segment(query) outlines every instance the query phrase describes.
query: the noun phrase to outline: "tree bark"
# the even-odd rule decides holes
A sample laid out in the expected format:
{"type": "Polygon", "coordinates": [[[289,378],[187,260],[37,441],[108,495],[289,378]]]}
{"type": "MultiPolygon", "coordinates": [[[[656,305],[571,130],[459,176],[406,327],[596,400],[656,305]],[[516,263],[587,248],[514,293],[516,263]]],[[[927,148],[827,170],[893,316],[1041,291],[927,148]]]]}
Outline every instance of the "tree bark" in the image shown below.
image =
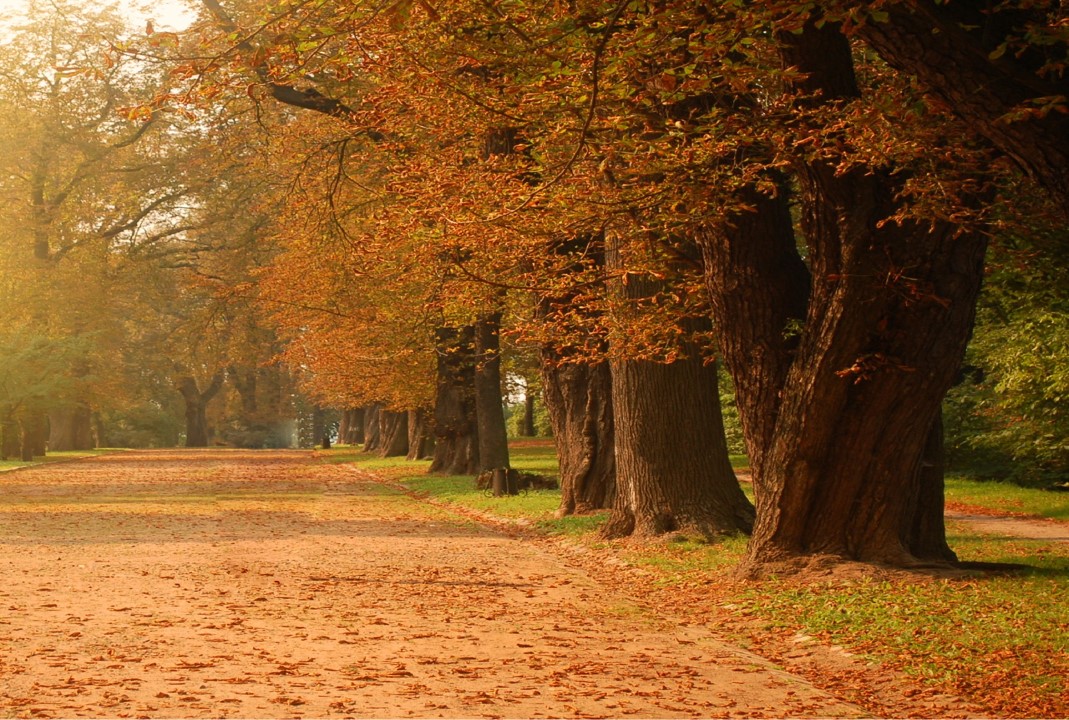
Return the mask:
{"type": "Polygon", "coordinates": [[[338,444],[348,444],[347,437],[349,435],[352,421],[352,411],[348,409],[345,409],[341,411],[339,422],[338,435],[338,444]]]}
{"type": "Polygon", "coordinates": [[[407,411],[398,412],[382,410],[379,415],[379,422],[381,442],[379,454],[385,457],[393,457],[406,456],[408,452],[408,415],[407,411]]]}
{"type": "Polygon", "coordinates": [[[699,356],[666,364],[637,360],[612,361],[612,403],[615,419],[615,451],[617,470],[617,491],[613,511],[603,533],[608,537],[631,535],[650,536],[676,531],[697,533],[706,537],[750,531],[754,520],[753,507],[743,493],[729,461],[720,408],[715,365],[705,364],[699,356]]]}
{"type": "MultiPolygon", "coordinates": [[[[705,242],[708,283],[728,365],[734,379],[754,474],[757,519],[745,569],[755,574],[797,566],[804,556],[820,555],[903,566],[952,561],[932,535],[940,529],[926,524],[924,543],[918,536],[921,518],[933,518],[934,486],[921,487],[922,455],[945,393],[953,381],[971,330],[982,270],[985,239],[945,224],[881,223],[897,209],[898,186],[888,169],[868,168],[840,171],[833,160],[810,159],[798,165],[803,222],[813,283],[806,301],[803,290],[806,286],[781,208],[778,232],[764,227],[769,218],[743,212],[705,242]],[[805,318],[791,333],[798,344],[775,340],[776,325],[796,322],[801,310],[805,318]],[[763,370],[759,382],[747,382],[752,360],[763,370]]],[[[799,89],[819,93],[823,103],[856,95],[849,44],[832,24],[781,38],[785,61],[809,74],[799,89]]]]}
{"type": "Polygon", "coordinates": [[[810,274],[798,251],[786,191],[782,186],[777,196],[768,196],[751,189],[742,192],[741,202],[754,210],[730,218],[721,231],[700,236],[706,285],[711,301],[712,316],[722,357],[735,386],[735,397],[753,476],[763,476],[766,458],[772,445],[783,388],[800,338],[810,290],[810,274]]]}
{"type": "Polygon", "coordinates": [[[426,414],[422,409],[408,410],[408,460],[423,460],[432,458],[434,450],[434,439],[426,414]]]}
{"type": "Polygon", "coordinates": [[[34,457],[45,456],[47,449],[47,442],[49,430],[47,413],[39,411],[24,412],[19,422],[21,439],[20,452],[21,460],[27,462],[32,461],[34,457]]]}
{"type": "MultiPolygon", "coordinates": [[[[617,491],[612,512],[603,532],[607,538],[629,535],[652,536],[674,531],[696,533],[705,537],[751,531],[755,509],[743,493],[730,464],[719,400],[716,365],[705,362],[695,344],[685,340],[679,348],[684,359],[663,363],[645,360],[615,359],[610,361],[617,491]]],[[[653,297],[663,283],[633,272],[625,282],[615,280],[609,290],[631,301],[653,297]]],[[[611,270],[625,270],[628,260],[617,239],[607,238],[606,266],[611,270]]]]}
{"type": "MultiPolygon", "coordinates": [[[[916,77],[924,88],[944,102],[964,123],[1016,163],[1060,204],[1063,213],[1069,216],[1069,116],[1060,111],[1033,112],[1047,100],[1060,97],[1063,108],[1069,95],[1069,81],[1064,73],[1036,74],[1045,61],[1045,48],[1034,46],[1018,54],[1012,49],[997,54],[1002,43],[1025,32],[1028,23],[1036,22],[1041,28],[1047,22],[1042,9],[1023,11],[1018,3],[1009,3],[1004,8],[992,3],[948,3],[928,0],[881,4],[886,20],[868,20],[855,30],[892,67],[916,77]]],[[[1065,42],[1052,46],[1064,59],[1065,42]]]]}
{"type": "Polygon", "coordinates": [[[475,325],[475,352],[474,391],[476,418],[478,426],[479,463],[477,469],[478,473],[510,467],[507,435],[502,398],[502,387],[499,332],[500,328],[501,312],[494,312],[479,318],[475,325]]]}
{"type": "Polygon", "coordinates": [[[2,433],[2,437],[0,437],[0,460],[6,460],[12,457],[21,456],[21,432],[17,421],[10,418],[5,418],[0,424],[0,433],[2,433]]]}
{"type": "Polygon", "coordinates": [[[382,410],[382,406],[378,404],[374,404],[364,408],[364,441],[363,452],[374,452],[379,450],[382,446],[382,441],[380,417],[382,410]]]}
{"type": "Polygon", "coordinates": [[[571,363],[562,365],[556,352],[549,347],[542,350],[542,382],[545,401],[551,424],[559,462],[561,503],[557,511],[558,516],[586,513],[611,507],[615,496],[616,474],[611,374],[608,361],[590,365],[571,363]]]}
{"type": "Polygon", "coordinates": [[[524,405],[523,418],[520,427],[520,435],[524,437],[535,437],[537,433],[535,426],[535,414],[536,398],[534,393],[527,387],[524,397],[524,405]]]}
{"type": "Polygon", "coordinates": [[[253,368],[246,368],[242,369],[231,366],[228,373],[228,377],[238,394],[244,421],[248,424],[253,424],[256,420],[258,410],[257,389],[257,371],[253,368]]]}
{"type": "Polygon", "coordinates": [[[437,332],[436,400],[434,414],[435,449],[430,472],[452,475],[476,475],[479,467],[478,430],[476,426],[474,388],[475,382],[474,339],[475,331],[471,325],[460,329],[440,328],[437,332]]]}
{"type": "Polygon", "coordinates": [[[362,445],[364,442],[365,408],[351,408],[343,411],[342,422],[339,431],[339,442],[351,446],[362,445]]]}
{"type": "Polygon", "coordinates": [[[186,447],[207,447],[210,440],[206,414],[207,405],[221,389],[224,379],[223,371],[217,371],[210,382],[209,386],[203,391],[199,389],[196,380],[191,375],[182,376],[177,383],[177,387],[185,402],[186,430],[186,447]]]}

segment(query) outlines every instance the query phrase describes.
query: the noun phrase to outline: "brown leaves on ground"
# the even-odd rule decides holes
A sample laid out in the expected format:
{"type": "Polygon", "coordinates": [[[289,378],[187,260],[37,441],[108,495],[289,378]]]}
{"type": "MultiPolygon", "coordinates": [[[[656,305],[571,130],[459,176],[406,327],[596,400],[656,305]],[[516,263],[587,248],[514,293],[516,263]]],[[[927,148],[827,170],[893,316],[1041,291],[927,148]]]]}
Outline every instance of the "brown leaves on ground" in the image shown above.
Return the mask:
{"type": "Polygon", "coordinates": [[[0,561],[4,569],[0,603],[0,711],[18,717],[119,716],[180,717],[427,716],[503,717],[858,716],[866,712],[777,669],[755,655],[724,643],[711,627],[686,626],[633,596],[647,588],[594,578],[569,554],[473,523],[344,467],[318,463],[308,453],[211,450],[124,453],[0,476],[0,561]]]}

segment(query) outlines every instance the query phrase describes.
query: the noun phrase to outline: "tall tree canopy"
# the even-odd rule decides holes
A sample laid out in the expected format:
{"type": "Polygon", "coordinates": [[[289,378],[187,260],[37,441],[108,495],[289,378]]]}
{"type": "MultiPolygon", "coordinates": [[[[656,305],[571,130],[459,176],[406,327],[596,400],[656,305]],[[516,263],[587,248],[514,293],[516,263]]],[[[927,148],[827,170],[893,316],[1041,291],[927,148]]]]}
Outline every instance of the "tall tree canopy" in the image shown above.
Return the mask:
{"type": "MultiPolygon", "coordinates": [[[[200,22],[184,36],[150,33],[138,44],[114,44],[97,68],[169,68],[167,82],[118,84],[145,94],[141,106],[89,89],[45,113],[24,164],[35,257],[52,266],[94,237],[98,265],[154,257],[175,298],[173,345],[185,348],[176,382],[190,407],[204,403],[228,376],[248,411],[250,379],[278,353],[319,404],[438,410],[439,468],[507,469],[495,428],[481,421],[500,412],[499,345],[537,349],[559,433],[580,443],[564,464],[580,484],[594,466],[600,487],[565,494],[568,508],[615,501],[612,532],[753,531],[748,566],[757,573],[827,558],[909,566],[953,563],[941,521],[940,402],[955,381],[970,336],[990,238],[1029,236],[1066,213],[1066,10],[1054,0],[976,4],[910,0],[858,3],[523,2],[203,2],[200,22]],[[715,359],[730,372],[753,471],[756,508],[750,507],[727,467],[717,404],[715,359]],[[1021,187],[1041,187],[1025,223],[1021,187]],[[191,117],[180,140],[176,122],[191,117]]],[[[64,59],[33,103],[50,109],[62,76],[89,80],[64,59]]]]}

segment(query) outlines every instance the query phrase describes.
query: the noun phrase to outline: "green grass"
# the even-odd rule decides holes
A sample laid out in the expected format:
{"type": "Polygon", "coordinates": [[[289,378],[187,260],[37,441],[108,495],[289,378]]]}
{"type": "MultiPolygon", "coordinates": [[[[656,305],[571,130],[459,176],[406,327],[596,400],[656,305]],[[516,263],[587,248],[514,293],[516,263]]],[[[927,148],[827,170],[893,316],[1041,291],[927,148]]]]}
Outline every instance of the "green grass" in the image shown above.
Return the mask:
{"type": "Polygon", "coordinates": [[[749,539],[744,536],[722,537],[710,543],[701,539],[678,536],[663,544],[651,544],[634,551],[624,553],[624,559],[633,565],[654,569],[663,574],[661,584],[680,584],[689,581],[693,576],[734,567],[742,557],[749,539]]]}
{"type": "Polygon", "coordinates": [[[1069,521],[1069,493],[1022,487],[1014,484],[991,481],[978,481],[967,476],[953,475],[946,478],[946,501],[982,507],[997,511],[1007,511],[1023,513],[1065,521],[1069,521]]]}
{"type": "Polygon", "coordinates": [[[812,636],[890,664],[941,689],[981,701],[1000,712],[1017,715],[1059,716],[1066,711],[1065,698],[1069,688],[1069,633],[1066,622],[1069,593],[1069,549],[1056,543],[981,537],[958,528],[949,541],[964,559],[1025,563],[1033,568],[1021,574],[998,574],[955,579],[910,578],[884,581],[866,580],[803,586],[789,580],[771,581],[745,588],[737,604],[775,629],[812,636]]]}
{"type": "Polygon", "coordinates": [[[52,462],[57,462],[96,456],[112,452],[116,452],[120,450],[113,448],[97,448],[99,449],[80,451],[58,451],[50,452],[44,456],[36,456],[32,461],[12,460],[12,459],[0,461],[0,471],[32,466],[52,462]]]}
{"type": "MultiPolygon", "coordinates": [[[[741,585],[732,573],[745,551],[747,538],[733,537],[710,543],[680,536],[658,543],[621,544],[608,552],[651,575],[653,584],[676,597],[698,592],[702,601],[715,602],[737,619],[739,642],[748,642],[754,621],[778,636],[806,635],[896,667],[933,687],[982,703],[988,711],[1006,715],[1066,716],[1069,670],[1069,546],[1059,543],[986,536],[950,522],[948,540],[962,560],[1029,565],[1029,570],[1018,573],[943,579],[903,574],[891,580],[850,580],[815,584],[786,578],[741,585]]],[[[544,533],[568,536],[595,549],[607,547],[596,535],[608,512],[561,518],[554,517],[560,499],[557,490],[496,499],[475,488],[472,477],[427,476],[427,464],[359,455],[358,466],[385,475],[435,499],[513,519],[526,519],[544,533]]],[[[1069,520],[1068,498],[1063,494],[954,477],[947,481],[947,498],[951,501],[1069,520]]],[[[513,467],[549,476],[558,473],[552,445],[522,440],[510,449],[513,467]]],[[[746,456],[732,456],[733,467],[747,467],[746,456]]],[[[349,451],[329,461],[349,462],[355,455],[349,451]]]]}

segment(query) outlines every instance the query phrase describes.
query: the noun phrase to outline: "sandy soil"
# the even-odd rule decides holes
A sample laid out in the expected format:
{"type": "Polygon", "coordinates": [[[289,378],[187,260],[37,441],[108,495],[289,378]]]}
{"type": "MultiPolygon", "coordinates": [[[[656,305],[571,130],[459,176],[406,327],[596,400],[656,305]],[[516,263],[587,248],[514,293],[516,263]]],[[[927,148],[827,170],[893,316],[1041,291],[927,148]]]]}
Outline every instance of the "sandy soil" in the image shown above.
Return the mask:
{"type": "Polygon", "coordinates": [[[0,474],[0,717],[512,717],[861,716],[863,711],[741,649],[730,647],[705,627],[687,627],[604,583],[543,543],[529,543],[419,500],[348,468],[319,463],[308,453],[211,450],[124,453],[0,474]]]}

